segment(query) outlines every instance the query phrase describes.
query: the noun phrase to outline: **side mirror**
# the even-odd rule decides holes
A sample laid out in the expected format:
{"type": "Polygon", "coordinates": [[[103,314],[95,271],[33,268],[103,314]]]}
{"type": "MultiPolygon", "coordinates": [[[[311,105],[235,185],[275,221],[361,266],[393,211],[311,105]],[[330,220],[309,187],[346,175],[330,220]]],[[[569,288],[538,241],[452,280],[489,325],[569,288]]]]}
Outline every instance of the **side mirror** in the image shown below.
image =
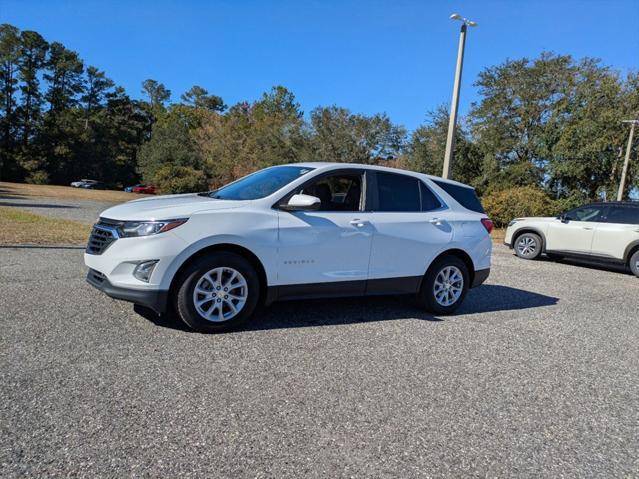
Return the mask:
{"type": "Polygon", "coordinates": [[[569,222],[569,220],[566,214],[562,214],[557,217],[561,222],[565,224],[569,222]]]}
{"type": "Polygon", "coordinates": [[[287,211],[309,211],[318,210],[321,206],[321,200],[314,196],[302,194],[296,194],[289,199],[288,203],[280,205],[280,209],[287,211]]]}

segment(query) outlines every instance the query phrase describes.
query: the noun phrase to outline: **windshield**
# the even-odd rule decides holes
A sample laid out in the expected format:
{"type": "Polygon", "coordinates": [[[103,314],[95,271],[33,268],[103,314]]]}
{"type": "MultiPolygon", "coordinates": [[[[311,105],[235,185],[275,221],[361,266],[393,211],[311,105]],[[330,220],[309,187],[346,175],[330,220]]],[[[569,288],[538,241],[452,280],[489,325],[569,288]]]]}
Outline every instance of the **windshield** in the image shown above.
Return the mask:
{"type": "Polygon", "coordinates": [[[216,199],[231,200],[249,200],[260,199],[270,195],[305,174],[312,170],[312,168],[296,166],[275,166],[251,174],[210,193],[209,196],[216,199]]]}

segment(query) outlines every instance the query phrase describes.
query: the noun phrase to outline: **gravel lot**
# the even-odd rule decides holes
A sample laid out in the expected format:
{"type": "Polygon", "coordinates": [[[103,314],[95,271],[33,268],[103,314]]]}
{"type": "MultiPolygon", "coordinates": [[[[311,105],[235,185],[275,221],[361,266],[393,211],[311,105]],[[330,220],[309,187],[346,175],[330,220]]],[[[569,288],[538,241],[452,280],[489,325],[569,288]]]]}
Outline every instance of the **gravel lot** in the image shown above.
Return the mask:
{"type": "Polygon", "coordinates": [[[252,330],[213,337],[187,332],[174,323],[136,314],[131,305],[106,298],[86,284],[80,250],[0,249],[0,476],[149,476],[268,477],[583,476],[630,477],[639,472],[639,280],[629,274],[570,264],[520,261],[498,246],[489,283],[471,292],[460,315],[438,319],[422,313],[401,298],[291,302],[276,304],[260,315],[252,330]]]}
{"type": "MultiPolygon", "coordinates": [[[[101,212],[117,203],[75,199],[67,199],[40,197],[36,198],[8,197],[4,197],[0,196],[0,207],[14,207],[41,215],[55,218],[72,220],[87,224],[94,224],[96,220],[101,212]]],[[[136,199],[132,194],[131,199],[136,199]]]]}

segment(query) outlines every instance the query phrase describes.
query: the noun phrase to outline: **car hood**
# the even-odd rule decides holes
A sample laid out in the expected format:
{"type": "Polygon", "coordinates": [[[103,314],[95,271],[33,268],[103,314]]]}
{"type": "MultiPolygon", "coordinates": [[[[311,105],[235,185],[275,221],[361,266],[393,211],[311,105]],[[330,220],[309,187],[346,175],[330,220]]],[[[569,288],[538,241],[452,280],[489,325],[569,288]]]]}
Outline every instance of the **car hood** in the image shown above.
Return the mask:
{"type": "Polygon", "coordinates": [[[134,200],[112,207],[102,212],[100,217],[122,221],[161,220],[187,217],[197,212],[230,209],[245,206],[250,201],[236,201],[220,200],[196,194],[183,194],[179,195],[166,195],[134,200]]]}

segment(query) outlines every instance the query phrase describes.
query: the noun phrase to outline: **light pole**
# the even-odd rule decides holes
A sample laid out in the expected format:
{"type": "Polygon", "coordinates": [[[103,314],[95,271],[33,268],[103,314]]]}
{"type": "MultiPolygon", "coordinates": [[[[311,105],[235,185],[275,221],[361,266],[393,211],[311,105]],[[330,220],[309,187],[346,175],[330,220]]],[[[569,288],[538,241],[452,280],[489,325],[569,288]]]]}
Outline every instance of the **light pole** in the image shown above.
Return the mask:
{"type": "Polygon", "coordinates": [[[462,71],[466,32],[468,26],[473,27],[477,25],[476,22],[466,19],[455,13],[449,17],[453,20],[458,20],[462,22],[460,33],[457,61],[450,115],[445,155],[442,176],[444,178],[450,178],[451,174],[455,145],[455,132],[457,120],[457,114],[459,99],[459,95],[462,71]]]}
{"type": "Polygon", "coordinates": [[[625,187],[627,172],[629,164],[630,154],[632,146],[635,125],[639,124],[639,120],[624,120],[623,123],[631,123],[631,128],[627,145],[623,168],[619,187],[617,195],[617,201],[622,201],[625,187]]]}

